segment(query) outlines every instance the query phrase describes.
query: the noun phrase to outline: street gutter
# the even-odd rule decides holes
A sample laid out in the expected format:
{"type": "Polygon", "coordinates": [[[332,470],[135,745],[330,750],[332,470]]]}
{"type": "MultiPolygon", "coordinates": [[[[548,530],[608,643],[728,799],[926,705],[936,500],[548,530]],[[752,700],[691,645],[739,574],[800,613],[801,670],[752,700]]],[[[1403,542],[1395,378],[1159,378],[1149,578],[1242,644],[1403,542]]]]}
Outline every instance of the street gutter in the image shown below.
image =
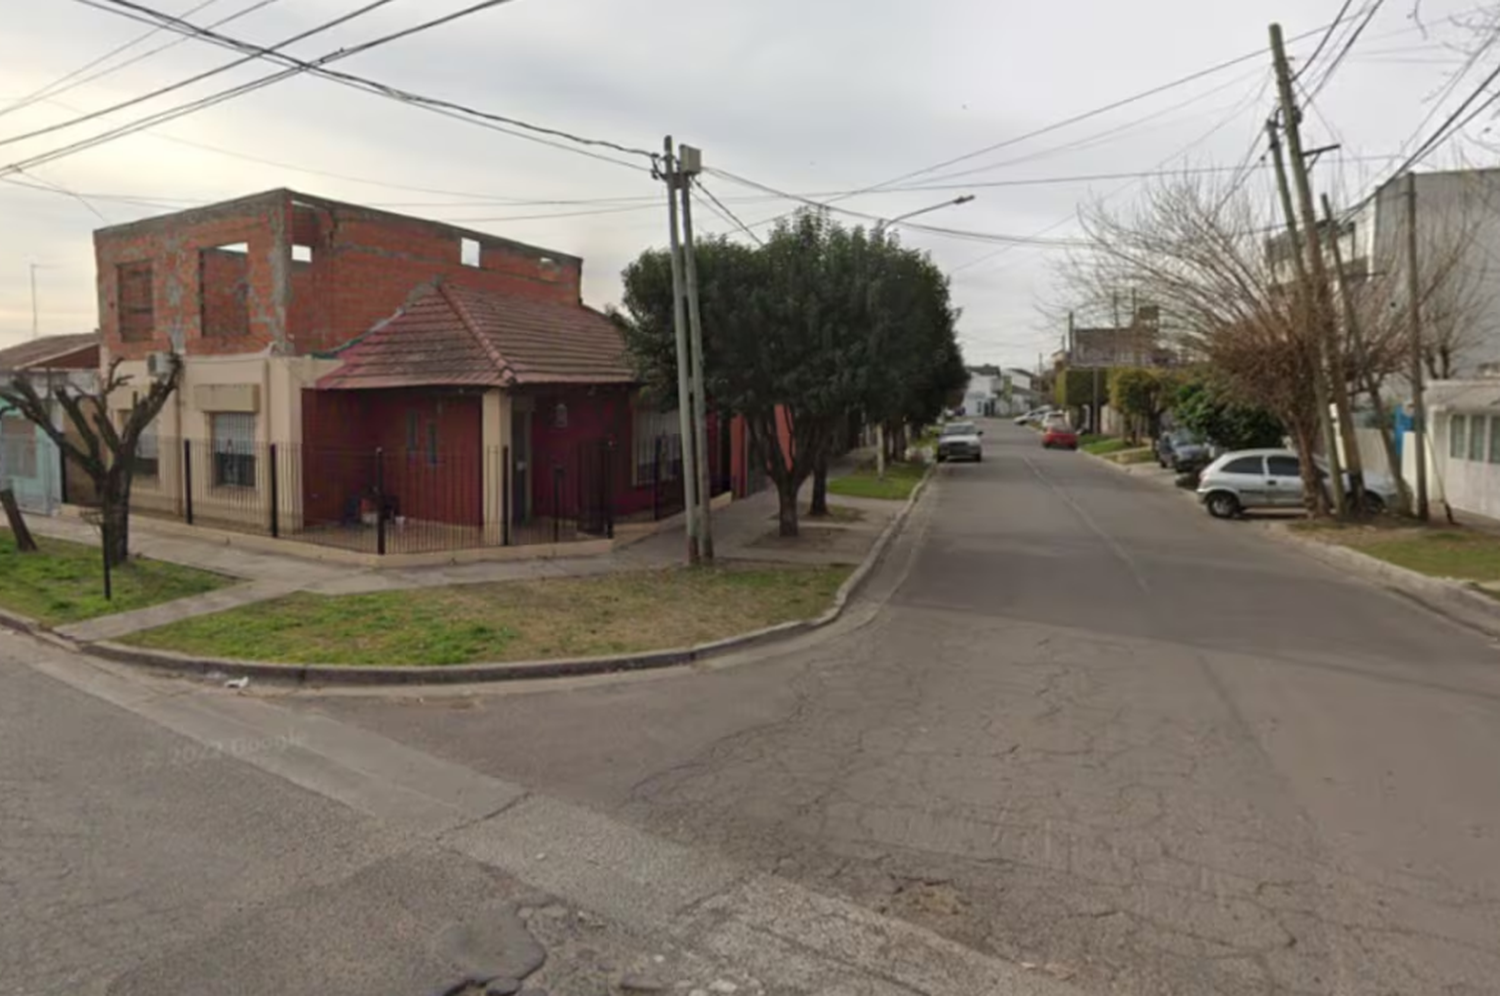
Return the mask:
{"type": "MultiPolygon", "coordinates": [[[[840,586],[829,609],[816,618],[785,623],[702,644],[629,654],[584,658],[424,667],[417,666],[301,665],[209,657],[135,647],[111,641],[65,645],[100,658],[181,673],[220,678],[248,678],[264,682],[295,685],[390,686],[469,684],[596,675],[680,666],[791,639],[826,627],[837,621],[877,567],[930,483],[937,465],[929,463],[927,471],[850,577],[840,586]]],[[[43,629],[26,631],[58,641],[64,639],[43,629]]]]}

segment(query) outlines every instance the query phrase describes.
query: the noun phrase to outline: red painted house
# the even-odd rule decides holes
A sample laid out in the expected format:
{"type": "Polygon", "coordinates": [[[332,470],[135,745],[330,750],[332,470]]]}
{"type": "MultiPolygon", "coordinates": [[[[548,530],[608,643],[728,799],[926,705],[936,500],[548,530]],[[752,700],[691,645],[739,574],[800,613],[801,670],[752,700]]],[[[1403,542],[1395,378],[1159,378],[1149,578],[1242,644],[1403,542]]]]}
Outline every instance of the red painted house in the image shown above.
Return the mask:
{"type": "Polygon", "coordinates": [[[391,518],[401,522],[440,523],[484,531],[489,542],[518,541],[529,530],[604,534],[614,519],[649,514],[659,502],[654,465],[644,474],[636,458],[635,436],[657,422],[649,412],[638,418],[633,402],[636,384],[619,331],[607,317],[581,304],[530,300],[441,280],[419,287],[399,313],[330,355],[339,366],[322,377],[303,399],[304,472],[309,516],[325,521],[350,516],[350,499],[375,485],[367,454],[380,452],[379,490],[391,518]],[[355,454],[350,462],[319,457],[339,453],[355,454]]]}

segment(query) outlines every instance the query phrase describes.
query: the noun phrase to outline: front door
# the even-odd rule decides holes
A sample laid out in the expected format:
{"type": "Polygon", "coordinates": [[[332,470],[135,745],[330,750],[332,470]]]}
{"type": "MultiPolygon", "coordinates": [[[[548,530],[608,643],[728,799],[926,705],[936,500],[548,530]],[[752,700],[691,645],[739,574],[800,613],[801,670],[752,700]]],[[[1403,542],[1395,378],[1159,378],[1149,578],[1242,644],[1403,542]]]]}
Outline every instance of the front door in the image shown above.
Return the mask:
{"type": "Polygon", "coordinates": [[[532,412],[515,410],[512,415],[511,452],[511,479],[512,495],[511,499],[512,521],[516,523],[528,522],[531,514],[531,460],[532,412]]]}

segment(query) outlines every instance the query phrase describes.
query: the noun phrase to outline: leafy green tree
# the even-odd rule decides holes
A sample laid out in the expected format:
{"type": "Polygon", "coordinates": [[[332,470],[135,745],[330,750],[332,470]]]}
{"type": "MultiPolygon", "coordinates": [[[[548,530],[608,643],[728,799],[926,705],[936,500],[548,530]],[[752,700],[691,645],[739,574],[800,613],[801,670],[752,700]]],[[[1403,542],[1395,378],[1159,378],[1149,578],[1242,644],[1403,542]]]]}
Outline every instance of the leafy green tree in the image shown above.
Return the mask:
{"type": "Polygon", "coordinates": [[[1130,437],[1137,440],[1142,432],[1154,433],[1162,415],[1171,406],[1177,382],[1170,372],[1136,367],[1129,367],[1111,371],[1109,379],[1110,404],[1126,418],[1130,437]]]}
{"type": "MultiPolygon", "coordinates": [[[[812,512],[826,511],[826,475],[830,451],[847,430],[852,413],[896,425],[935,420],[949,395],[968,381],[953,328],[957,316],[949,300],[946,278],[926,257],[858,229],[845,229],[818,212],[805,211],[776,227],[760,249],[711,238],[700,241],[697,254],[704,337],[706,390],[716,405],[745,417],[754,458],[763,460],[780,496],[780,533],[791,537],[798,533],[796,497],[807,478],[815,475],[812,512]]],[[[616,316],[642,379],[657,398],[674,399],[676,374],[670,260],[668,252],[650,249],[624,270],[624,311],[616,316]]]]}
{"type": "Polygon", "coordinates": [[[955,333],[959,312],[952,306],[947,278],[926,254],[902,247],[893,237],[871,241],[871,260],[868,272],[870,309],[862,408],[869,422],[883,426],[891,457],[904,453],[907,427],[931,424],[962,395],[969,377],[955,333]]]}
{"type": "Polygon", "coordinates": [[[1172,410],[1177,423],[1183,427],[1230,450],[1276,447],[1281,444],[1287,433],[1281,421],[1266,408],[1233,402],[1225,390],[1209,381],[1200,378],[1187,381],[1177,389],[1172,410]]]}

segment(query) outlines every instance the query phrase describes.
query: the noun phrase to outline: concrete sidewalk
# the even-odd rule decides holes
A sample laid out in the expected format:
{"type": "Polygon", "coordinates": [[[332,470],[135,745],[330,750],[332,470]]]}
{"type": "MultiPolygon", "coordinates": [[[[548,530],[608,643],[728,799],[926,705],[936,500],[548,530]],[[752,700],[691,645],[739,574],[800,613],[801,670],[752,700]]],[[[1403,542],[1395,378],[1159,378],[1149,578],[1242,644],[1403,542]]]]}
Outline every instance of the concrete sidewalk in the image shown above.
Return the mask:
{"type": "MultiPolygon", "coordinates": [[[[60,628],[59,634],[83,643],[110,640],[177,621],[276,599],[301,590],[329,597],[466,584],[597,576],[610,573],[668,568],[684,563],[687,543],[682,515],[675,524],[652,536],[599,556],[497,561],[386,570],[341,565],[227,545],[206,533],[202,538],[154,528],[150,518],[132,517],[131,548],[136,555],[240,579],[245,583],[135,611],[102,617],[60,628]]],[[[801,565],[860,564],[903,503],[830,496],[830,505],[854,511],[858,521],[836,522],[802,517],[802,536],[785,540],[778,536],[776,491],[768,489],[713,512],[716,554],[719,561],[801,565]]],[[[98,529],[78,518],[38,518],[28,521],[35,534],[96,546],[98,529]]],[[[853,454],[835,464],[834,476],[851,471],[858,461],[853,454]]]]}

